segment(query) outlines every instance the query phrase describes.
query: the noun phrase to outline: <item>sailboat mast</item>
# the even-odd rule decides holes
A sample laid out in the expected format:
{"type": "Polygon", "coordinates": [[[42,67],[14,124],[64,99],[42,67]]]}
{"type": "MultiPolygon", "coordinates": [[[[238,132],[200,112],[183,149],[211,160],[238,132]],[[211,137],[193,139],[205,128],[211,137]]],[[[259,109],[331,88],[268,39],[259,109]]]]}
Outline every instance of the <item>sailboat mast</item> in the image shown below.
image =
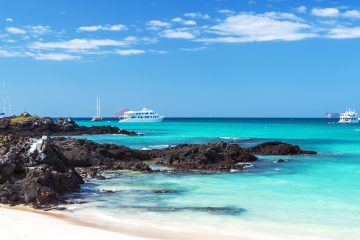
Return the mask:
{"type": "Polygon", "coordinates": [[[101,118],[101,104],[100,99],[97,95],[96,102],[96,116],[94,117],[101,118]]]}
{"type": "Polygon", "coordinates": [[[99,97],[99,107],[98,112],[99,110],[98,116],[100,119],[101,115],[101,102],[99,97]]]}
{"type": "Polygon", "coordinates": [[[6,87],[6,81],[3,82],[2,96],[1,103],[2,107],[2,111],[4,114],[8,113],[9,115],[13,115],[12,114],[10,103],[7,92],[6,87]]]}

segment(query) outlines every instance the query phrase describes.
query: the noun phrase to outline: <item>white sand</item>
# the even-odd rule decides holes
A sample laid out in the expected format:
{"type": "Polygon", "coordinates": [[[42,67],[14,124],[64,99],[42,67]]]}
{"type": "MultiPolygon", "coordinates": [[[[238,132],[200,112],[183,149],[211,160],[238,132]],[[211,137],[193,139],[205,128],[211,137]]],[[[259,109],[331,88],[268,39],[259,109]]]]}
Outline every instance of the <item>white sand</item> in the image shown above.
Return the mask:
{"type": "Polygon", "coordinates": [[[143,238],[131,236],[122,233],[104,230],[97,228],[95,228],[73,224],[56,216],[51,214],[47,215],[35,212],[18,210],[19,209],[13,209],[5,208],[0,206],[0,229],[1,239],[8,240],[40,240],[44,239],[55,240],[77,239],[92,240],[113,240],[117,239],[126,240],[139,240],[150,239],[148,238],[143,238]]]}
{"type": "Polygon", "coordinates": [[[353,230],[346,233],[326,231],[317,230],[312,234],[305,229],[301,232],[309,234],[302,234],[284,233],[284,229],[276,224],[273,232],[263,231],[262,224],[259,224],[258,231],[247,231],[246,224],[239,226],[241,232],[225,234],[216,231],[205,231],[189,224],[186,228],[167,229],[160,226],[150,226],[139,224],[135,226],[124,219],[122,223],[109,225],[99,219],[94,219],[86,215],[74,215],[68,212],[51,212],[37,211],[27,207],[11,207],[0,205],[0,239],[9,240],[70,240],[74,239],[85,240],[147,240],[151,239],[194,240],[204,239],[209,240],[286,240],[290,239],[295,240],[313,240],[344,239],[340,236],[346,236],[346,239],[357,239],[359,231],[353,230]]]}
{"type": "Polygon", "coordinates": [[[98,219],[94,219],[86,215],[74,215],[68,212],[51,212],[37,211],[27,207],[9,207],[4,205],[0,205],[0,239],[9,240],[70,240],[74,239],[89,240],[147,240],[151,239],[194,240],[204,239],[211,240],[226,240],[230,239],[239,240],[259,239],[257,238],[252,238],[236,235],[220,234],[204,231],[190,227],[190,229],[179,228],[173,229],[167,229],[151,226],[151,227],[140,224],[135,226],[125,220],[120,226],[118,224],[110,226],[98,219]]]}

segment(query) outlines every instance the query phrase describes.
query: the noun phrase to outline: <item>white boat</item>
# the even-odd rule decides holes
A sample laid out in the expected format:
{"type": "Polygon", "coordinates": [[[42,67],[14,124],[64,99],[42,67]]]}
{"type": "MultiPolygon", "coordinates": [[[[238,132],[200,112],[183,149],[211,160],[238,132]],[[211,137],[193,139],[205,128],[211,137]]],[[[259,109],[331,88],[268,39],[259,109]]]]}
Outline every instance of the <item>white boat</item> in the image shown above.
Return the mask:
{"type": "Polygon", "coordinates": [[[353,110],[349,109],[348,110],[340,115],[340,119],[338,123],[341,124],[355,124],[359,123],[359,117],[357,112],[353,110]]]}
{"type": "Polygon", "coordinates": [[[132,111],[126,111],[122,117],[121,116],[119,122],[125,122],[140,123],[144,123],[162,122],[165,117],[166,116],[161,116],[157,113],[152,110],[150,110],[145,108],[139,111],[135,111],[131,110],[132,111]]]}
{"type": "Polygon", "coordinates": [[[100,121],[102,120],[101,113],[101,102],[99,97],[97,97],[96,102],[96,114],[92,119],[92,121],[100,121]]]}

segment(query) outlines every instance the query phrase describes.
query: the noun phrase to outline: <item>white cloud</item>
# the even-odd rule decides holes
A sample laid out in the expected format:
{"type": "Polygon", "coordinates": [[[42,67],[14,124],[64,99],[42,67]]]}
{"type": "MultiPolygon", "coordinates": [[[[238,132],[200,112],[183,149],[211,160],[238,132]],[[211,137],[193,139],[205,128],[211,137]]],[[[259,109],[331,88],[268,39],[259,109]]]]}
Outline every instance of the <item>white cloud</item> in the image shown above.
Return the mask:
{"type": "Polygon", "coordinates": [[[38,54],[34,54],[33,57],[34,59],[39,60],[51,60],[55,61],[72,60],[78,60],[82,58],[80,56],[76,56],[67,54],[56,53],[52,53],[44,54],[40,53],[38,54]]]}
{"type": "MultiPolygon", "coordinates": [[[[273,12],[267,12],[263,14],[264,16],[269,17],[274,19],[283,20],[288,20],[299,21],[299,22],[303,21],[303,19],[291,13],[283,12],[275,12],[271,11],[273,12]]],[[[261,15],[260,13],[259,16],[261,15]]]]}
{"type": "Polygon", "coordinates": [[[341,15],[344,17],[349,18],[355,18],[360,19],[360,11],[358,10],[349,10],[345,12],[341,15]]]}
{"type": "Polygon", "coordinates": [[[158,38],[154,37],[143,37],[142,40],[147,44],[155,44],[159,42],[158,38]]]}
{"type": "Polygon", "coordinates": [[[185,25],[196,25],[197,23],[195,21],[191,20],[185,20],[179,17],[175,18],[173,18],[172,21],[173,22],[179,23],[185,25]]]}
{"type": "Polygon", "coordinates": [[[138,38],[135,36],[129,36],[124,38],[124,42],[130,44],[130,43],[134,43],[138,41],[138,38]]]}
{"type": "Polygon", "coordinates": [[[127,29],[128,28],[124,25],[120,24],[116,25],[105,25],[87,26],[82,26],[77,29],[79,31],[93,32],[102,30],[103,31],[122,31],[127,29]]]}
{"type": "Polygon", "coordinates": [[[356,38],[360,38],[360,27],[338,27],[330,30],[328,36],[329,38],[338,39],[347,39],[356,38]]]}
{"type": "Polygon", "coordinates": [[[178,50],[184,51],[193,52],[206,50],[208,48],[204,46],[200,47],[192,48],[181,48],[178,50]]]}
{"type": "Polygon", "coordinates": [[[117,46],[124,46],[129,44],[129,42],[125,41],[120,41],[109,39],[73,39],[68,41],[52,42],[35,42],[29,45],[29,48],[34,49],[50,50],[53,49],[63,49],[73,51],[96,49],[100,47],[117,46]]]}
{"type": "Polygon", "coordinates": [[[6,18],[5,21],[8,22],[12,22],[15,21],[11,18],[6,18]]]}
{"type": "Polygon", "coordinates": [[[0,49],[0,57],[20,57],[18,58],[29,57],[38,60],[53,60],[57,61],[68,60],[76,60],[81,59],[81,57],[67,54],[57,53],[46,53],[48,54],[40,53],[36,53],[25,51],[10,51],[2,49],[0,49]]]}
{"type": "Polygon", "coordinates": [[[173,39],[191,39],[195,38],[195,35],[192,33],[187,31],[181,30],[172,29],[168,29],[163,31],[161,36],[166,38],[173,39]]]}
{"type": "Polygon", "coordinates": [[[313,8],[311,11],[312,15],[322,17],[336,17],[340,15],[340,11],[336,8],[313,8]]]}
{"type": "Polygon", "coordinates": [[[20,53],[12,51],[4,50],[5,49],[0,49],[0,57],[20,57],[21,55],[20,53]]]}
{"type": "Polygon", "coordinates": [[[152,21],[148,21],[147,24],[149,29],[157,30],[161,28],[165,28],[170,26],[171,25],[170,23],[158,20],[150,20],[152,21]]]}
{"type": "Polygon", "coordinates": [[[322,17],[338,17],[349,18],[360,19],[360,11],[358,10],[348,10],[344,12],[340,12],[340,10],[336,8],[315,8],[311,10],[312,15],[322,17]]]}
{"type": "Polygon", "coordinates": [[[193,18],[206,19],[210,19],[210,16],[207,14],[198,13],[194,12],[189,12],[191,13],[185,13],[184,16],[187,17],[193,18]]]}
{"type": "Polygon", "coordinates": [[[144,54],[145,52],[144,50],[134,49],[127,49],[125,50],[117,50],[116,53],[123,56],[135,55],[144,54]]]}
{"type": "Polygon", "coordinates": [[[155,54],[166,54],[169,52],[164,50],[158,50],[152,49],[148,51],[155,54]]]}
{"type": "Polygon", "coordinates": [[[307,11],[307,7],[303,5],[297,8],[297,12],[300,13],[305,14],[307,11]]]}
{"type": "Polygon", "coordinates": [[[285,14],[287,15],[276,13],[275,15],[272,11],[271,13],[260,14],[244,13],[226,18],[223,22],[210,28],[214,34],[221,35],[221,37],[199,39],[196,41],[209,42],[227,42],[231,43],[240,42],[267,41],[281,40],[282,41],[290,41],[299,40],[316,36],[311,32],[312,28],[310,25],[301,22],[295,21],[291,15],[285,14]]]}
{"type": "Polygon", "coordinates": [[[48,26],[39,25],[35,26],[31,26],[27,27],[27,29],[37,35],[41,35],[46,34],[51,32],[51,28],[48,26]]]}
{"type": "Polygon", "coordinates": [[[235,12],[235,11],[227,9],[222,9],[218,11],[219,13],[224,14],[234,14],[235,12]]]}
{"type": "Polygon", "coordinates": [[[7,26],[6,31],[12,34],[18,34],[20,35],[28,33],[26,31],[26,30],[20,28],[14,27],[8,27],[7,26]]]}

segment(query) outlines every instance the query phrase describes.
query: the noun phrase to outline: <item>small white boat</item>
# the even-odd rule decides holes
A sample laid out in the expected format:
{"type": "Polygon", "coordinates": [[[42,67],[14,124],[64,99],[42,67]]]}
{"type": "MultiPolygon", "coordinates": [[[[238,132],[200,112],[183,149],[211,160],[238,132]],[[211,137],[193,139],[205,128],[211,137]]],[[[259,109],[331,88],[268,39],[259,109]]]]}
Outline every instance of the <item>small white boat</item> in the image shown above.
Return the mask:
{"type": "Polygon", "coordinates": [[[100,99],[101,98],[97,97],[96,104],[96,114],[92,119],[92,121],[100,121],[102,120],[101,113],[101,104],[100,99]]]}
{"type": "Polygon", "coordinates": [[[140,123],[147,123],[162,122],[165,117],[166,116],[161,116],[157,113],[152,110],[150,110],[145,108],[139,111],[135,111],[131,110],[132,111],[126,111],[122,117],[121,116],[119,122],[125,123],[123,122],[140,123]]]}
{"type": "Polygon", "coordinates": [[[355,124],[359,123],[359,117],[357,112],[353,110],[349,109],[348,110],[340,115],[340,119],[338,123],[341,124],[355,124]]]}

